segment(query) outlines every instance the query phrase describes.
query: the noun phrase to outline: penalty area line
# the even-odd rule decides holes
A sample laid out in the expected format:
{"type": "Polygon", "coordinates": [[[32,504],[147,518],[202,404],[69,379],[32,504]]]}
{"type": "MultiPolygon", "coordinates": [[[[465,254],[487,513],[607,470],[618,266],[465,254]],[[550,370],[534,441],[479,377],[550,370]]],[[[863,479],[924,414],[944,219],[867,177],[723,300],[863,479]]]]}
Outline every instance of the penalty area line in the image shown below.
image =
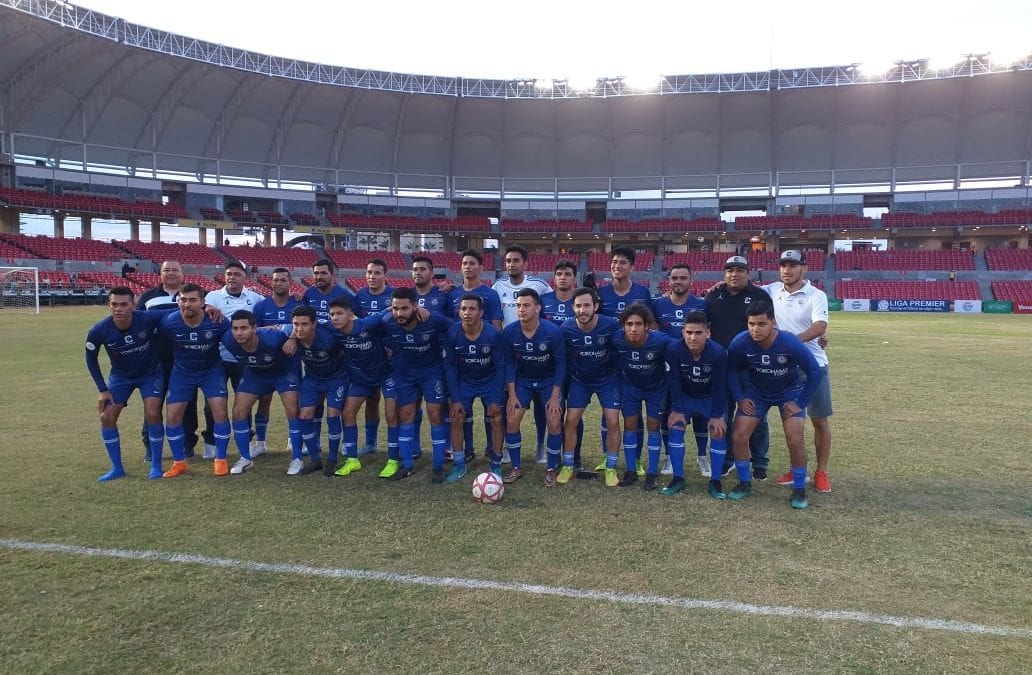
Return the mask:
{"type": "Polygon", "coordinates": [[[846,610],[820,610],[789,606],[761,605],[731,601],[694,599],[647,594],[637,594],[460,577],[446,577],[359,569],[324,567],[287,563],[268,563],[163,551],[114,549],[0,538],[0,548],[8,550],[191,565],[258,573],[300,575],[339,579],[474,590],[511,592],[524,594],[636,605],[659,606],[720,611],[747,615],[780,617],[819,621],[839,621],[958,633],[1032,639],[1032,629],[997,626],[943,619],[897,616],[846,610]]]}

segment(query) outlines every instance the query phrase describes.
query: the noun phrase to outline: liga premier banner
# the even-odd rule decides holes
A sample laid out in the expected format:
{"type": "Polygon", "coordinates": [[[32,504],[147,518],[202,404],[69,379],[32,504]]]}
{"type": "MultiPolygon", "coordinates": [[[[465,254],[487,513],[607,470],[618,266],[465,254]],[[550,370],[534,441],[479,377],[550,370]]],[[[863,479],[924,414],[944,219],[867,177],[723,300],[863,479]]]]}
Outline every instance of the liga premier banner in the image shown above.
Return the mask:
{"type": "Polygon", "coordinates": [[[867,299],[844,299],[842,302],[842,309],[847,312],[867,312],[871,310],[871,300],[867,299]]]}
{"type": "Polygon", "coordinates": [[[1018,314],[1032,314],[1032,302],[1026,301],[1014,301],[1012,312],[1018,314]]]}
{"type": "Polygon", "coordinates": [[[950,301],[944,300],[892,300],[879,299],[875,300],[871,300],[871,310],[877,312],[940,312],[944,313],[950,311],[950,301]]]}
{"type": "Polygon", "coordinates": [[[982,313],[982,300],[957,300],[953,302],[953,309],[954,313],[982,313]]]}

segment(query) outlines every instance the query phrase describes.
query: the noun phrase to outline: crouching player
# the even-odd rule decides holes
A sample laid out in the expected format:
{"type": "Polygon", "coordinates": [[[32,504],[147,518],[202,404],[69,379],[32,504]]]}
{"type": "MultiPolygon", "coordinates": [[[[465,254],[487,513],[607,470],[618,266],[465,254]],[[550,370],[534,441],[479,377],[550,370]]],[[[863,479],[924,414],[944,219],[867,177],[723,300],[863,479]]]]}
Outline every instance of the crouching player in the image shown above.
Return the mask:
{"type": "Polygon", "coordinates": [[[779,407],[792,467],[793,491],[790,503],[793,508],[806,509],[808,504],[805,488],[807,473],[804,428],[806,407],[821,381],[823,372],[812,353],[796,336],[776,328],[773,306],[768,302],[752,302],[747,311],[747,331],[737,334],[728,347],[729,382],[738,407],[733,430],[733,448],[739,483],[729,495],[729,499],[742,500],[752,493],[749,457],[749,438],[772,406],[779,407]],[[804,382],[801,371],[805,371],[806,377],[804,382]]]}
{"type": "Polygon", "coordinates": [[[298,405],[300,381],[300,363],[283,352],[283,346],[289,337],[279,330],[257,330],[255,314],[246,310],[237,310],[231,319],[231,332],[222,336],[222,344],[244,368],[236,390],[232,414],[232,430],[240,455],[239,459],[230,470],[230,474],[242,474],[253,466],[250,448],[249,415],[256,401],[275,392],[279,394],[286,414],[292,455],[300,456],[301,440],[298,405]]]}
{"type": "MultiPolygon", "coordinates": [[[[673,495],[684,488],[685,429],[693,418],[700,418],[707,423],[710,442],[711,466],[722,467],[727,452],[726,423],[727,391],[727,356],[725,351],[710,335],[710,329],[706,313],[694,309],[685,316],[681,340],[669,345],[666,352],[667,376],[671,410],[667,420],[670,433],[670,454],[675,476],[661,494],[673,495]]],[[[721,490],[719,472],[709,482],[709,494],[715,498],[723,500],[726,496],[721,490]]]]}
{"type": "MultiPolygon", "coordinates": [[[[483,323],[484,300],[481,295],[470,292],[461,297],[458,304],[459,323],[452,326],[444,336],[444,368],[449,391],[452,398],[450,410],[452,448],[463,448],[465,420],[472,417],[474,400],[479,397],[489,424],[490,441],[488,457],[492,467],[500,468],[503,437],[501,410],[505,381],[505,364],[500,331],[492,325],[483,323]]],[[[453,466],[445,481],[451,483],[459,481],[467,474],[465,452],[455,452],[453,466]]]]}
{"type": "Polygon", "coordinates": [[[88,333],[85,345],[85,356],[87,368],[99,391],[98,400],[102,439],[111,462],[111,470],[99,477],[98,481],[105,482],[124,476],[117,420],[134,390],[138,389],[143,400],[149,450],[152,463],[150,479],[162,478],[161,457],[164,434],[161,417],[161,406],[164,389],[163,369],[156,357],[156,341],[154,329],[167,313],[162,311],[155,312],[133,311],[133,292],[125,287],[111,288],[108,302],[110,316],[95,324],[88,333]],[[110,360],[110,372],[107,382],[103,379],[97,355],[102,345],[110,360]]]}

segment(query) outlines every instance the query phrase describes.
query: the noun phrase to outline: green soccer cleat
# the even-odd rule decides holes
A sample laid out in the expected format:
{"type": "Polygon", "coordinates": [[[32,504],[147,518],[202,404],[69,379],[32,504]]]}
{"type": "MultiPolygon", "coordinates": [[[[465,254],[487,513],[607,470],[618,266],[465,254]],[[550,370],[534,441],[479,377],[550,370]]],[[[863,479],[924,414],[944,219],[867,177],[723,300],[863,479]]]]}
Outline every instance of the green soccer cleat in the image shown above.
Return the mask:
{"type": "Polygon", "coordinates": [[[594,469],[594,471],[599,472],[606,470],[606,457],[603,455],[599,463],[594,469]]]}
{"type": "Polygon", "coordinates": [[[646,474],[646,469],[642,463],[638,461],[636,469],[636,475],[639,477],[644,477],[646,474]]]}
{"type": "Polygon", "coordinates": [[[574,467],[570,466],[562,466],[559,471],[556,478],[556,483],[562,485],[569,483],[575,475],[574,467]]]}
{"type": "Polygon", "coordinates": [[[606,468],[605,471],[605,485],[608,487],[618,487],[620,480],[616,469],[610,469],[606,468]]]}
{"type": "Polygon", "coordinates": [[[808,508],[808,501],[805,489],[801,488],[799,489],[794,489],[790,501],[791,507],[794,509],[804,509],[808,508]]]}
{"type": "Polygon", "coordinates": [[[727,494],[723,492],[720,480],[710,480],[708,486],[708,494],[713,498],[719,500],[724,500],[728,498],[727,494]]]}
{"type": "Polygon", "coordinates": [[[660,491],[661,494],[665,496],[673,496],[685,489],[686,483],[683,477],[676,477],[671,480],[669,484],[660,491]]]}
{"type": "Polygon", "coordinates": [[[389,479],[400,469],[400,461],[395,459],[389,459],[382,470],[378,473],[378,478],[389,479]]]}
{"type": "Polygon", "coordinates": [[[345,461],[334,473],[335,476],[347,476],[362,469],[361,461],[353,457],[348,457],[345,461]]]}
{"type": "Polygon", "coordinates": [[[739,482],[728,496],[729,500],[740,501],[752,495],[753,492],[751,482],[739,482]]]}
{"type": "Polygon", "coordinates": [[[468,474],[466,467],[464,466],[453,465],[451,470],[445,479],[447,483],[454,483],[458,482],[468,474]]]}

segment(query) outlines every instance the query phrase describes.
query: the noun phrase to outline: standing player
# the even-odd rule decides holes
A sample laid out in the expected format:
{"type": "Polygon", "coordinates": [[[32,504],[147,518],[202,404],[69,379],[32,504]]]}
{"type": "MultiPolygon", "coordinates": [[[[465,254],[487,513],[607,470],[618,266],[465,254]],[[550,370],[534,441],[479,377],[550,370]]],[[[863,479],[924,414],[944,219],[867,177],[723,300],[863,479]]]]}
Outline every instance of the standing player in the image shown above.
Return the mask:
{"type": "Polygon", "coordinates": [[[576,443],[576,429],[593,394],[597,397],[603,411],[603,419],[607,429],[614,431],[605,438],[605,481],[607,486],[614,487],[619,483],[616,469],[620,450],[619,419],[621,400],[613,337],[620,325],[617,319],[599,314],[599,298],[594,289],[581,288],[574,292],[573,305],[575,319],[566,321],[561,328],[567,351],[569,379],[563,460],[563,483],[573,476],[574,450],[576,443]]]}
{"type": "MultiPolygon", "coordinates": [[[[831,444],[830,418],[832,414],[831,391],[827,356],[818,339],[826,332],[828,321],[828,304],[826,294],[805,279],[807,268],[805,254],[799,250],[785,250],[779,258],[779,271],[781,280],[762,287],[771,295],[778,327],[782,330],[792,333],[802,341],[813,354],[824,374],[820,384],[810,401],[807,411],[813,427],[817,466],[813,479],[815,489],[820,492],[829,493],[831,488],[827,473],[831,444]]],[[[793,484],[792,475],[790,471],[775,480],[778,485],[787,486],[793,484]]]]}
{"type": "MultiPolygon", "coordinates": [[[[541,318],[560,326],[566,321],[574,318],[573,309],[573,293],[577,287],[576,280],[577,264],[569,259],[559,260],[554,270],[553,283],[556,289],[541,296],[541,318]]],[[[576,468],[581,467],[581,448],[584,430],[583,419],[578,423],[577,432],[577,443],[574,453],[575,457],[574,462],[576,468]]],[[[537,463],[545,463],[545,458],[544,448],[539,445],[536,459],[537,463]]],[[[568,382],[563,384],[564,392],[568,390],[568,382]]]]}
{"type": "Polygon", "coordinates": [[[644,487],[648,492],[657,489],[661,443],[660,427],[667,405],[667,381],[665,371],[665,352],[672,340],[659,331],[650,330],[650,326],[655,324],[655,318],[650,309],[642,303],[632,303],[618,318],[624,330],[614,333],[613,344],[617,354],[617,364],[620,374],[621,407],[624,419],[623,445],[626,470],[620,482],[622,488],[637,482],[638,434],[641,424],[641,409],[644,404],[646,416],[648,459],[644,487]]]}
{"type": "Polygon", "coordinates": [[[336,279],[336,266],[329,258],[321,258],[314,263],[312,268],[314,285],[306,289],[299,304],[311,307],[315,310],[318,323],[325,324],[329,323],[329,302],[338,297],[346,297],[350,300],[354,296],[351,292],[339,284],[336,279]]]}
{"type": "MultiPolygon", "coordinates": [[[[367,263],[365,275],[366,286],[358,290],[355,297],[355,315],[361,318],[377,313],[389,312],[391,299],[394,288],[386,283],[388,266],[384,260],[375,257],[367,263]]],[[[381,386],[376,386],[371,392],[365,404],[365,446],[359,450],[359,456],[376,453],[380,416],[381,386]]],[[[393,425],[396,435],[397,423],[393,425]]],[[[396,437],[394,443],[396,448],[396,437]]]]}
{"type": "Polygon", "coordinates": [[[751,303],[747,313],[748,331],[737,336],[728,350],[729,384],[738,406],[733,429],[733,450],[739,483],[727,497],[734,500],[744,499],[752,493],[749,458],[749,440],[760,420],[765,418],[770,407],[776,406],[780,409],[783,427],[792,465],[793,490],[790,503],[793,508],[806,509],[808,504],[805,488],[807,476],[804,425],[807,405],[820,385],[824,373],[810,350],[796,336],[776,328],[773,306],[767,301],[751,303]]]}
{"type": "Polygon", "coordinates": [[[425,255],[415,255],[413,260],[411,273],[418,306],[435,313],[448,317],[452,315],[449,296],[434,284],[434,265],[432,259],[425,255]]]}
{"type": "MultiPolygon", "coordinates": [[[[291,294],[292,277],[288,268],[278,267],[273,270],[271,277],[271,296],[257,303],[253,310],[257,327],[278,326],[290,323],[292,310],[300,304],[291,294]]],[[[267,451],[266,441],[272,397],[271,393],[260,398],[257,412],[254,417],[255,423],[255,435],[254,446],[255,454],[261,454],[267,451]]],[[[293,441],[289,440],[288,447],[292,446],[293,441]]]]}
{"type": "MultiPolygon", "coordinates": [[[[545,481],[546,487],[555,485],[562,435],[562,390],[566,377],[567,352],[561,328],[551,323],[540,321],[540,300],[536,290],[525,288],[517,292],[516,301],[518,320],[503,329],[503,342],[506,353],[506,385],[508,393],[505,442],[512,461],[512,468],[502,480],[506,483],[512,483],[524,476],[521,466],[521,422],[528,407],[534,399],[545,409],[548,435],[548,464],[545,481]]],[[[498,471],[499,467],[492,465],[492,470],[498,471]]]]}
{"type": "Polygon", "coordinates": [[[650,290],[645,286],[632,281],[632,273],[634,269],[635,253],[631,247],[619,247],[612,250],[611,269],[612,283],[598,288],[601,314],[614,318],[618,317],[623,310],[633,302],[642,302],[652,310],[652,300],[650,290]]]}
{"type": "Polygon", "coordinates": [[[101,483],[125,476],[121,454],[120,437],[117,425],[118,418],[134,390],[139,389],[143,404],[149,444],[148,453],[152,466],[150,479],[161,478],[161,457],[164,434],[161,417],[161,406],[165,389],[163,370],[158,360],[158,341],[153,332],[166,313],[133,311],[133,291],[124,287],[115,287],[110,290],[108,306],[111,315],[95,324],[87,334],[85,345],[85,357],[87,368],[98,389],[98,409],[101,425],[101,436],[112,465],[110,470],[98,478],[101,483]],[[110,363],[110,372],[107,382],[103,379],[97,355],[102,345],[107,353],[110,363]]]}
{"type": "MultiPolygon", "coordinates": [[[[661,493],[668,495],[675,494],[684,488],[683,465],[685,450],[684,437],[688,421],[698,419],[707,425],[713,467],[723,466],[727,450],[727,357],[724,348],[711,338],[709,323],[705,312],[694,310],[685,315],[682,330],[682,338],[668,346],[666,353],[667,376],[670,407],[668,422],[670,430],[670,451],[674,474],[672,481],[661,493]]],[[[718,499],[725,498],[720,485],[720,474],[711,475],[709,494],[718,499]]]]}
{"type": "MultiPolygon", "coordinates": [[[[501,333],[497,327],[483,321],[485,299],[477,293],[466,293],[458,302],[460,323],[452,326],[444,336],[444,368],[452,400],[450,414],[453,447],[459,447],[464,438],[465,419],[472,418],[474,401],[479,397],[487,422],[487,433],[492,440],[487,453],[491,466],[500,472],[501,455],[497,448],[501,448],[503,443],[502,417],[501,413],[506,371],[501,333]]],[[[453,468],[446,479],[450,483],[456,482],[466,475],[466,459],[463,453],[455,453],[453,468]]]]}

